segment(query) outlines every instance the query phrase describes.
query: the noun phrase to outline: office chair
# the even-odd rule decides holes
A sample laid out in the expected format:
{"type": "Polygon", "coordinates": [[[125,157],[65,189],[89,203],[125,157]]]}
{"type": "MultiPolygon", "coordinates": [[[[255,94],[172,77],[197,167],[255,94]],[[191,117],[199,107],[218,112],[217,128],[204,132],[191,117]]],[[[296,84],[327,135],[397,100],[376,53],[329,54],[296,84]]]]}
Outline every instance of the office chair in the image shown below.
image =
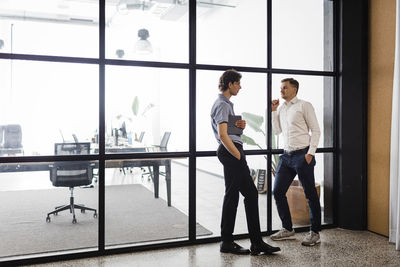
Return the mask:
{"type": "Polygon", "coordinates": [[[75,143],[79,143],[79,141],[76,135],[77,134],[72,134],[73,138],[75,143]]]}
{"type": "Polygon", "coordinates": [[[146,132],[142,131],[139,136],[137,140],[137,141],[141,143],[143,140],[143,138],[145,133],[146,132]]]}
{"type": "Polygon", "coordinates": [[[4,130],[4,126],[2,125],[0,125],[0,148],[4,147],[3,146],[3,142],[4,130]]]}
{"type": "MultiPolygon", "coordinates": [[[[159,145],[152,145],[152,149],[151,150],[155,152],[166,152],[168,143],[171,133],[172,132],[164,132],[164,134],[159,145]]],[[[148,168],[147,166],[148,172],[146,172],[142,173],[142,180],[145,175],[148,175],[148,180],[153,180],[153,172],[152,167],[149,166],[148,168]]],[[[165,172],[161,172],[158,174],[165,176],[165,172]]],[[[142,168],[142,171],[144,171],[144,168],[142,168]]]]}
{"type": "Polygon", "coordinates": [[[11,124],[7,125],[2,126],[0,142],[1,146],[0,149],[0,155],[3,154],[24,154],[24,152],[22,144],[22,133],[21,126],[18,124],[11,124]]]}
{"type": "MultiPolygon", "coordinates": [[[[126,168],[122,167],[124,168],[120,168],[120,172],[123,172],[124,175],[126,175],[126,173],[128,170],[131,174],[133,172],[133,168],[131,167],[124,167],[126,168]]],[[[140,143],[144,140],[143,139],[145,133],[146,132],[142,131],[139,136],[135,141],[136,141],[140,143]]],[[[136,137],[136,134],[135,135],[136,137]]]]}
{"type": "MultiPolygon", "coordinates": [[[[55,207],[54,211],[47,213],[46,222],[51,222],[50,215],[56,215],[60,212],[68,209],[73,216],[72,223],[74,224],[77,222],[75,214],[75,209],[80,209],[83,214],[87,210],[94,211],[94,218],[97,218],[97,213],[96,209],[87,207],[82,204],[74,204],[74,197],[73,193],[74,187],[81,186],[86,186],[92,183],[94,164],[87,161],[81,162],[55,162],[50,169],[50,179],[54,187],[69,187],[70,191],[70,204],[55,207]]],[[[90,154],[90,143],[55,143],[55,155],[90,154]]]]}
{"type": "MultiPolygon", "coordinates": [[[[98,179],[98,173],[93,172],[93,179],[94,183],[97,183],[98,179]]],[[[78,144],[79,144],[79,139],[78,139],[76,134],[72,134],[72,138],[73,137],[75,143],[78,144]]],[[[85,186],[83,187],[94,187],[94,186],[92,183],[91,185],[85,186]]],[[[65,141],[63,138],[63,142],[65,143],[65,141]]],[[[89,152],[90,154],[90,151],[89,152]]]]}

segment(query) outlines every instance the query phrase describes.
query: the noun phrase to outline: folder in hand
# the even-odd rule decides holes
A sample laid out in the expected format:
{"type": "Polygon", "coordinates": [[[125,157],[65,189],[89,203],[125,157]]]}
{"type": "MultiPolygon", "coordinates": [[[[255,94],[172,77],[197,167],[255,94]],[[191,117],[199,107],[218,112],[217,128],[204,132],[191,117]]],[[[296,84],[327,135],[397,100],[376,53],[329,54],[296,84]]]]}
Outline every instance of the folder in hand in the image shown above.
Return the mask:
{"type": "Polygon", "coordinates": [[[227,132],[228,130],[228,135],[239,135],[243,134],[243,129],[239,128],[235,126],[235,122],[238,120],[240,120],[243,118],[239,115],[240,116],[233,115],[229,115],[228,120],[228,127],[227,132]]]}

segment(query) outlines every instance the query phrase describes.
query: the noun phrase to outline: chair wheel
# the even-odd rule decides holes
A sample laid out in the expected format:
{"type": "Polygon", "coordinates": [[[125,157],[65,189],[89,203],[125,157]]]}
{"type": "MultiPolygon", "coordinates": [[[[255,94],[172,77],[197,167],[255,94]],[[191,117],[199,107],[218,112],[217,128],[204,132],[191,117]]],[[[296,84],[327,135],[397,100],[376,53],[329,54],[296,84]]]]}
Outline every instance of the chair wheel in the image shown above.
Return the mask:
{"type": "Polygon", "coordinates": [[[78,223],[77,222],[76,218],[73,218],[72,223],[74,224],[78,223]]]}
{"type": "Polygon", "coordinates": [[[85,209],[81,209],[81,213],[85,213],[85,209]]]}
{"type": "Polygon", "coordinates": [[[97,218],[97,213],[95,212],[93,216],[95,218],[97,218]]]}
{"type": "Polygon", "coordinates": [[[58,212],[55,212],[54,215],[57,216],[58,214],[58,212]]]}
{"type": "Polygon", "coordinates": [[[51,220],[49,216],[46,217],[46,222],[49,223],[50,223],[51,220]]]}

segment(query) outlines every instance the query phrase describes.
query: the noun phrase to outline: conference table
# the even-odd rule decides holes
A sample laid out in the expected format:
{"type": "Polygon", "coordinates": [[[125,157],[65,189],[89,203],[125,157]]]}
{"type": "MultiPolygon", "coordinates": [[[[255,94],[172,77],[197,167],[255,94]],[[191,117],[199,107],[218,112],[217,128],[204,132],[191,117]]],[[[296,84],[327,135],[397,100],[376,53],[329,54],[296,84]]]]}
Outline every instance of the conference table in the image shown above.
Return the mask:
{"type": "MultiPolygon", "coordinates": [[[[105,168],[116,168],[151,167],[153,170],[153,175],[152,175],[154,186],[154,197],[159,199],[159,189],[160,167],[165,166],[165,175],[167,195],[167,205],[171,207],[171,158],[148,158],[146,159],[139,159],[107,160],[105,164],[105,168]]],[[[0,172],[22,172],[45,171],[49,171],[52,167],[53,162],[22,162],[20,163],[6,163],[0,164],[0,172]]],[[[94,163],[94,168],[98,168],[98,163],[96,160],[94,163]]],[[[118,152],[124,153],[120,149],[118,152]]],[[[130,148],[126,148],[127,151],[130,148]]],[[[69,162],[64,162],[67,164],[69,162]]]]}

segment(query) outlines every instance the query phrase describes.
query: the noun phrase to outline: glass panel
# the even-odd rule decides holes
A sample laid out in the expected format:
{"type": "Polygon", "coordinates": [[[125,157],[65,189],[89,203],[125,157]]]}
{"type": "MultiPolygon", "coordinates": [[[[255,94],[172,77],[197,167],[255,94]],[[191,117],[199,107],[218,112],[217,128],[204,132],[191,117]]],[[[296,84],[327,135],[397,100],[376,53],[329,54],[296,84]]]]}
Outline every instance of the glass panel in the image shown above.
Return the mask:
{"type": "Polygon", "coordinates": [[[151,61],[188,62],[188,57],[189,53],[188,46],[189,42],[188,25],[188,0],[170,1],[124,1],[106,0],[106,57],[110,58],[151,61]]]}
{"type": "Polygon", "coordinates": [[[250,1],[246,0],[208,0],[206,1],[197,1],[197,63],[240,66],[266,67],[267,57],[266,53],[267,49],[267,38],[266,5],[267,1],[263,0],[254,0],[250,1]]]}
{"type": "MultiPolygon", "coordinates": [[[[220,225],[221,221],[222,207],[225,189],[223,167],[217,157],[202,157],[197,159],[197,173],[196,171],[197,183],[196,187],[197,189],[197,208],[196,213],[198,222],[212,232],[212,236],[220,236],[221,232],[220,225]]],[[[255,184],[259,190],[259,214],[261,230],[267,232],[267,202],[266,187],[267,183],[266,179],[267,159],[263,156],[246,156],[246,160],[250,169],[255,184]]],[[[236,217],[234,234],[247,234],[248,231],[243,201],[244,197],[240,194],[239,204],[236,217]]],[[[199,238],[206,238],[211,237],[200,232],[196,232],[199,238]]]]}
{"type": "Polygon", "coordinates": [[[1,38],[4,42],[4,47],[2,52],[10,53],[33,54],[81,57],[98,57],[99,40],[98,35],[98,21],[99,8],[98,1],[74,1],[30,0],[2,0],[0,3],[0,34],[1,38]]]}
{"type": "Polygon", "coordinates": [[[272,0],[272,63],[274,68],[302,69],[332,71],[333,67],[333,1],[310,0],[306,1],[288,0],[272,0]]]}
{"type": "MultiPolygon", "coordinates": [[[[95,141],[98,125],[98,66],[94,65],[65,63],[55,63],[14,60],[0,60],[0,73],[4,73],[0,79],[0,86],[2,90],[2,95],[0,99],[0,128],[3,138],[0,142],[2,146],[0,150],[2,156],[23,155],[27,156],[44,155],[55,155],[55,143],[72,142],[90,142],[95,141]]],[[[91,148],[96,147],[93,142],[91,148]]]]}
{"type": "Polygon", "coordinates": [[[188,158],[164,158],[162,159],[142,159],[110,160],[106,162],[105,181],[105,206],[106,210],[105,223],[105,241],[108,248],[120,246],[170,240],[188,240],[188,158]]]}
{"type": "MultiPolygon", "coordinates": [[[[272,99],[280,99],[280,107],[284,102],[280,93],[281,80],[285,78],[291,77],[295,79],[299,82],[298,98],[309,102],[313,105],[319,125],[321,133],[320,139],[318,147],[333,147],[333,137],[334,133],[333,129],[334,123],[333,119],[334,113],[334,106],[333,102],[334,98],[333,85],[333,78],[331,77],[296,75],[273,75],[272,80],[272,99]]],[[[275,137],[274,143],[278,144],[277,148],[284,148],[282,133],[281,135],[275,137]]]]}
{"type": "Polygon", "coordinates": [[[188,151],[188,141],[188,74],[188,70],[131,67],[107,66],[106,71],[106,149],[106,153],[122,153],[172,151],[188,151]]]}
{"type": "MultiPolygon", "coordinates": [[[[247,122],[244,132],[245,137],[243,140],[253,140],[254,142],[247,141],[244,145],[244,149],[253,149],[266,148],[266,116],[266,74],[254,73],[247,73],[243,72],[241,82],[242,88],[236,97],[231,97],[230,101],[234,103],[234,110],[236,115],[241,115],[247,122]],[[262,124],[254,124],[250,123],[250,118],[254,118],[255,116],[261,120],[262,124]]],[[[218,89],[218,81],[223,72],[219,71],[197,71],[197,119],[197,146],[198,150],[216,150],[218,145],[211,127],[211,123],[210,112],[213,104],[220,92],[218,89]]]]}
{"type": "Polygon", "coordinates": [[[6,258],[15,256],[22,257],[31,257],[35,254],[63,254],[71,253],[71,250],[88,251],[97,251],[98,239],[98,201],[97,174],[97,162],[68,161],[70,162],[25,162],[0,164],[0,200],[3,204],[0,209],[1,219],[0,233],[2,240],[0,247],[0,258],[6,260],[6,258]],[[50,214],[60,205],[70,205],[70,196],[74,196],[76,223],[69,209],[50,214]],[[87,208],[91,208],[95,210],[77,208],[76,203],[82,204],[87,208]],[[69,187],[73,187],[72,191],[69,187]]]}
{"type": "MultiPolygon", "coordinates": [[[[329,153],[317,153],[315,157],[316,163],[314,170],[316,188],[319,193],[321,208],[321,224],[333,224],[333,154],[329,153]]],[[[289,188],[286,196],[287,196],[289,207],[291,212],[293,227],[299,227],[310,225],[308,205],[307,201],[304,195],[304,191],[298,181],[298,177],[296,176],[293,184],[289,188]]],[[[274,199],[273,198],[272,213],[272,225],[273,230],[278,230],[282,228],[282,225],[279,217],[274,199]]],[[[276,179],[273,177],[272,185],[276,179]]]]}

